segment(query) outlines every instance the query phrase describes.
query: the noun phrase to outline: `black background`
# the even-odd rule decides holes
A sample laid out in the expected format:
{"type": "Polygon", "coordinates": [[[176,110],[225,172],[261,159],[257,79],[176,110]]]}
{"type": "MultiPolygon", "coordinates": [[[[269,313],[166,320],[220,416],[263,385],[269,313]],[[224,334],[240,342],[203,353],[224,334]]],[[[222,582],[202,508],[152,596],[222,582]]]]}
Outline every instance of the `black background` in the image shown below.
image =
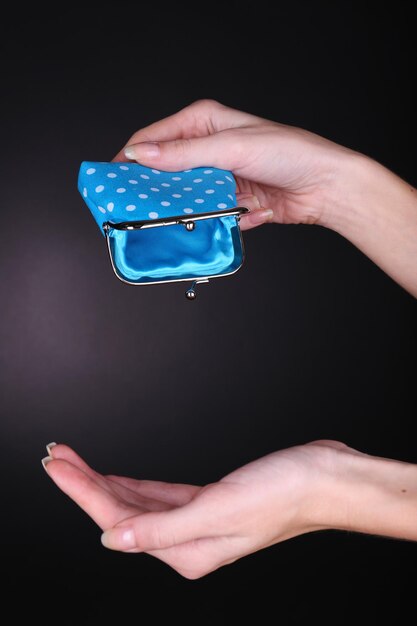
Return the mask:
{"type": "Polygon", "coordinates": [[[184,300],[182,285],[142,288],[126,287],[112,276],[102,238],[75,186],[81,160],[110,160],[133,131],[202,97],[215,98],[228,105],[289,124],[301,126],[372,156],[416,185],[415,58],[414,23],[400,2],[388,7],[347,3],[181,3],[163,7],[121,3],[89,9],[64,4],[46,16],[34,9],[3,26],[1,212],[1,314],[0,345],[2,520],[2,567],[10,581],[5,590],[17,615],[53,617],[64,624],[141,623],[150,609],[154,622],[176,616],[186,623],[234,623],[244,616],[262,623],[297,624],[316,618],[328,624],[363,617],[373,623],[383,616],[401,621],[401,612],[413,603],[416,546],[409,543],[332,531],[301,537],[251,556],[198,581],[188,581],[148,556],[115,554],[101,548],[97,527],[47,479],[40,464],[47,441],[69,442],[99,470],[149,478],[201,483],[212,482],[237,466],[273,450],[319,438],[336,438],[369,453],[417,462],[416,445],[411,435],[416,415],[416,302],[338,234],[317,227],[269,226],[244,234],[248,260],[238,275],[201,287],[195,304],[184,300]]]}

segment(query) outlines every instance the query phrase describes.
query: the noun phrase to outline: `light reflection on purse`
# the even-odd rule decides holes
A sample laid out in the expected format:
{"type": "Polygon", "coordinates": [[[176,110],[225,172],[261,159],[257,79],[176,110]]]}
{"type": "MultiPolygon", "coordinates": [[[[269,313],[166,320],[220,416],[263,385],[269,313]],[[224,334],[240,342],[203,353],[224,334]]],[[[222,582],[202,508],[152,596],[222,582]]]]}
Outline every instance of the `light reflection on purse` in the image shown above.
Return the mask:
{"type": "Polygon", "coordinates": [[[185,296],[192,301],[196,296],[195,285],[218,277],[231,275],[238,271],[244,261],[244,249],[239,223],[240,216],[249,209],[236,207],[235,180],[230,172],[210,167],[204,167],[177,172],[167,172],[147,168],[136,163],[116,163],[82,162],[79,173],[78,188],[98,225],[105,236],[112,266],[115,274],[123,282],[134,285],[146,285],[171,282],[194,281],[185,296]]]}

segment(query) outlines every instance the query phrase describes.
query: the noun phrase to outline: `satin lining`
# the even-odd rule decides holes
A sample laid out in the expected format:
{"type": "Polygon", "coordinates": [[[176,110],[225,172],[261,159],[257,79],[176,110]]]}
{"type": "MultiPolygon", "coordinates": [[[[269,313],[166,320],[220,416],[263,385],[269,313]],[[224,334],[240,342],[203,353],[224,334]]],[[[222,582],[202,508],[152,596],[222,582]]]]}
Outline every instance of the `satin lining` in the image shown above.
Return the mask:
{"type": "Polygon", "coordinates": [[[121,278],[129,282],[140,283],[198,278],[232,273],[240,267],[243,261],[243,255],[238,224],[236,216],[226,216],[196,222],[194,231],[187,231],[183,225],[174,225],[149,229],[130,231],[110,230],[109,239],[114,265],[121,278]]]}

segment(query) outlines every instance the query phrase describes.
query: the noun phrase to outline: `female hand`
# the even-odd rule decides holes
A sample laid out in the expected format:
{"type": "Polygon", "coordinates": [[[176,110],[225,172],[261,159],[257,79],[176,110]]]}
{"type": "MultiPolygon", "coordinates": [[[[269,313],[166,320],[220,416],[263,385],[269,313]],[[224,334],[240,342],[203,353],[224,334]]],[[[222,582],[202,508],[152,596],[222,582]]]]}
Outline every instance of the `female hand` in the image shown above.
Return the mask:
{"type": "Polygon", "coordinates": [[[46,471],[56,484],[80,506],[105,531],[102,540],[106,547],[127,552],[147,552],[168,564],[185,577],[195,579],[253,552],[297,535],[325,528],[339,528],[417,539],[416,511],[417,507],[416,466],[368,456],[337,442],[317,441],[270,454],[233,472],[216,483],[202,487],[102,475],[94,471],[68,446],[51,444],[47,448],[50,456],[43,460],[46,471]]]}
{"type": "Polygon", "coordinates": [[[241,226],[243,230],[268,222],[318,224],[334,230],[348,239],[407,290],[417,296],[417,195],[414,188],[371,159],[302,129],[283,125],[232,109],[210,100],[199,101],[168,117],[136,132],[114,160],[135,160],[147,166],[170,171],[208,165],[233,170],[237,181],[238,203],[251,209],[251,213],[241,218],[241,226]]]}
{"type": "Polygon", "coordinates": [[[348,157],[355,153],[304,130],[287,126],[232,109],[210,100],[196,102],[175,114],[136,132],[129,140],[124,149],[115,157],[116,161],[129,159],[138,161],[144,165],[170,171],[207,165],[233,170],[237,181],[238,199],[255,212],[241,219],[242,230],[269,221],[274,221],[282,223],[319,223],[340,192],[340,174],[348,157]]]}

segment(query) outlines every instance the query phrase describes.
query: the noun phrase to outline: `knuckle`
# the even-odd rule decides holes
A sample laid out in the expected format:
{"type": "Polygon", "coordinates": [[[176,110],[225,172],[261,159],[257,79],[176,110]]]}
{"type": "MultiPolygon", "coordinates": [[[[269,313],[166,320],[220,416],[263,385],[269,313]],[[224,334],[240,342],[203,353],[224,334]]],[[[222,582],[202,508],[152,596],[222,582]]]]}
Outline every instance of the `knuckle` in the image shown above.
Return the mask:
{"type": "Polygon", "coordinates": [[[222,116],[223,112],[227,110],[228,107],[213,99],[202,99],[194,102],[189,108],[189,115],[193,125],[195,136],[208,135],[206,134],[212,135],[218,130],[219,120],[222,116]]]}
{"type": "Polygon", "coordinates": [[[195,108],[197,108],[203,111],[209,112],[217,110],[223,106],[223,105],[216,100],[207,98],[205,99],[200,99],[194,102],[191,106],[195,108]]]}
{"type": "Polygon", "coordinates": [[[174,142],[173,148],[174,146],[175,159],[180,159],[184,157],[185,157],[189,150],[191,145],[191,143],[190,139],[177,139],[174,142]]]}
{"type": "Polygon", "coordinates": [[[310,444],[307,445],[320,445],[333,448],[342,449],[348,449],[349,447],[348,445],[343,442],[337,440],[323,439],[318,439],[308,443],[310,444]]]}

